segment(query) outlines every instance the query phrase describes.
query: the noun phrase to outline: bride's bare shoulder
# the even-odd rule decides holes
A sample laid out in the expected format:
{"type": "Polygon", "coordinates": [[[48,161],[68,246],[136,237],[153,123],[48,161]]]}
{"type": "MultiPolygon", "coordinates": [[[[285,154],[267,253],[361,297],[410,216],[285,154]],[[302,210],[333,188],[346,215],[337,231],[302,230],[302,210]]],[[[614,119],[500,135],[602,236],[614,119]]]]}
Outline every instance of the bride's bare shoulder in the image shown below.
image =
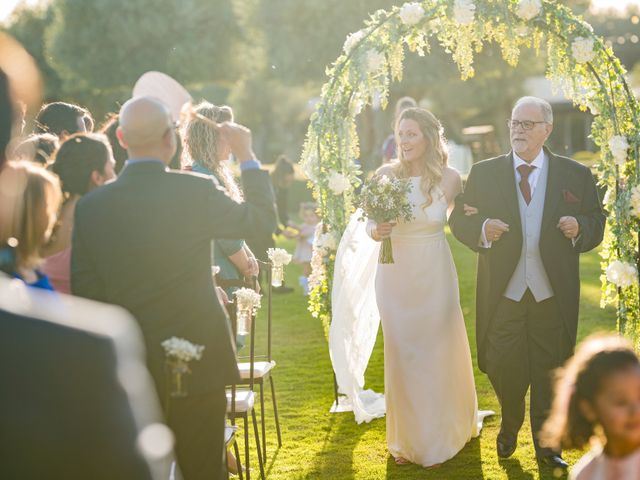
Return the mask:
{"type": "Polygon", "coordinates": [[[393,161],[382,165],[376,170],[375,174],[378,175],[393,175],[396,168],[399,164],[399,162],[397,161],[393,161]]]}
{"type": "Polygon", "coordinates": [[[441,182],[442,189],[446,195],[450,199],[454,198],[462,191],[462,182],[461,177],[458,171],[453,168],[449,167],[445,167],[443,172],[443,176],[441,182]]]}

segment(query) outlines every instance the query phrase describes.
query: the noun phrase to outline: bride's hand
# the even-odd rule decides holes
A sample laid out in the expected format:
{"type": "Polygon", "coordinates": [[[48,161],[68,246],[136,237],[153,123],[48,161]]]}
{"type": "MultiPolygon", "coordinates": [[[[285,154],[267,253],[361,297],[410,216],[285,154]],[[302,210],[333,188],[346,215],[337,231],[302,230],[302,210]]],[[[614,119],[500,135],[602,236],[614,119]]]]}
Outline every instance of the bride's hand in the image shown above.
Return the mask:
{"type": "Polygon", "coordinates": [[[475,215],[479,213],[479,211],[477,208],[464,204],[464,211],[466,216],[470,216],[475,215]]]}
{"type": "Polygon", "coordinates": [[[381,223],[376,226],[375,231],[375,236],[378,241],[383,240],[390,237],[393,227],[397,224],[393,223],[381,223]]]}

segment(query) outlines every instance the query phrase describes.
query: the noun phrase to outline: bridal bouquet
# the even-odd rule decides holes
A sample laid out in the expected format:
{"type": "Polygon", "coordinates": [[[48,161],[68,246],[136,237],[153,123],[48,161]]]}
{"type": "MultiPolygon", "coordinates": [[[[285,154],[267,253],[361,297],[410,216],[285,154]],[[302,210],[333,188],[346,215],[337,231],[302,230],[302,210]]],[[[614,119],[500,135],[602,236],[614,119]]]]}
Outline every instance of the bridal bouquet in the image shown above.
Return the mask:
{"type": "Polygon", "coordinates": [[[268,257],[272,264],[272,269],[271,284],[275,287],[280,287],[283,281],[284,271],[283,267],[291,262],[293,256],[284,249],[280,248],[269,248],[267,251],[268,257]]]}
{"type": "Polygon", "coordinates": [[[261,295],[249,288],[239,288],[233,292],[236,298],[237,335],[248,335],[249,333],[251,318],[253,315],[255,310],[260,307],[261,295]]]}
{"type": "Polygon", "coordinates": [[[188,365],[190,361],[201,359],[204,346],[196,345],[183,338],[172,337],[164,341],[161,344],[165,351],[167,369],[171,376],[171,386],[170,395],[173,397],[185,397],[187,394],[183,375],[191,372],[188,365]]]}
{"type": "MultiPolygon", "coordinates": [[[[411,189],[411,183],[406,179],[401,179],[384,175],[376,175],[363,187],[360,197],[360,205],[366,217],[378,223],[388,223],[400,220],[409,221],[413,220],[412,207],[408,199],[408,194],[411,189]]],[[[384,238],[379,258],[379,264],[394,264],[392,246],[390,238],[384,238]]]]}

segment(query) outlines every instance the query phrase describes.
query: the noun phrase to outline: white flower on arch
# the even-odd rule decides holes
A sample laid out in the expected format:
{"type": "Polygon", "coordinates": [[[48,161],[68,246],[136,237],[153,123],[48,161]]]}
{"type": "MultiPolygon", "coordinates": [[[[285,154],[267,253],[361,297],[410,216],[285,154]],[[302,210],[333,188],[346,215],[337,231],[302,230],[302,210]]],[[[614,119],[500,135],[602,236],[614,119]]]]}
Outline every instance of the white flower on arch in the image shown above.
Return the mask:
{"type": "Polygon", "coordinates": [[[375,49],[372,49],[367,52],[366,60],[368,73],[373,74],[379,71],[383,66],[386,60],[385,54],[375,49]]]}
{"type": "Polygon", "coordinates": [[[425,11],[423,7],[417,2],[406,2],[401,8],[399,12],[399,16],[403,24],[408,26],[412,26],[420,22],[420,20],[424,17],[425,11]]]}
{"type": "Polygon", "coordinates": [[[520,18],[526,21],[530,20],[534,18],[539,15],[542,9],[542,5],[541,0],[520,0],[516,9],[516,15],[520,18]]]}
{"type": "Polygon", "coordinates": [[[606,276],[608,281],[622,288],[630,287],[638,282],[638,273],[636,267],[629,263],[618,260],[615,260],[610,263],[606,270],[606,276]]]}
{"type": "Polygon", "coordinates": [[[455,21],[462,25],[468,25],[474,22],[476,6],[472,0],[455,0],[453,11],[455,21]]]}
{"type": "Polygon", "coordinates": [[[640,218],[640,185],[637,185],[632,188],[631,192],[630,201],[630,205],[631,215],[635,216],[636,218],[640,218]]]}
{"type": "Polygon", "coordinates": [[[628,150],[630,146],[628,142],[626,137],[622,136],[613,136],[608,143],[609,148],[616,163],[620,166],[624,166],[627,160],[628,156],[628,150]]]}
{"type": "Polygon", "coordinates": [[[592,61],[595,57],[596,53],[594,49],[594,38],[576,37],[572,43],[571,47],[572,49],[572,54],[574,58],[577,63],[586,63],[592,61]]]}
{"type": "Polygon", "coordinates": [[[345,53],[349,54],[353,49],[367,34],[362,30],[360,30],[347,35],[343,48],[345,53]]]}
{"type": "Polygon", "coordinates": [[[336,195],[341,195],[351,187],[350,182],[348,178],[343,174],[336,171],[331,171],[328,178],[328,186],[331,191],[336,195]]]}

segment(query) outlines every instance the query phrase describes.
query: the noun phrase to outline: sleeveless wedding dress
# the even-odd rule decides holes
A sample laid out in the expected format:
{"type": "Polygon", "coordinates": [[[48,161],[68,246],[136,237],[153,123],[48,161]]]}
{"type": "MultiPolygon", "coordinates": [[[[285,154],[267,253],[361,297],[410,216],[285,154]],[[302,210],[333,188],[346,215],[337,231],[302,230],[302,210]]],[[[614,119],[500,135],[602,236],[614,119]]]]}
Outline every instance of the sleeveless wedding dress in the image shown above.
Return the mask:
{"type": "Polygon", "coordinates": [[[478,409],[470,350],[460,303],[457,273],[444,231],[448,203],[440,189],[434,189],[432,203],[424,208],[426,200],[420,189],[420,177],[411,177],[412,189],[409,195],[414,217],[412,221],[396,225],[391,236],[395,264],[378,264],[375,283],[376,298],[384,334],[385,395],[387,415],[387,442],[390,453],[395,457],[402,457],[414,463],[426,466],[442,463],[456,455],[471,438],[479,434],[482,424],[478,409]]]}

